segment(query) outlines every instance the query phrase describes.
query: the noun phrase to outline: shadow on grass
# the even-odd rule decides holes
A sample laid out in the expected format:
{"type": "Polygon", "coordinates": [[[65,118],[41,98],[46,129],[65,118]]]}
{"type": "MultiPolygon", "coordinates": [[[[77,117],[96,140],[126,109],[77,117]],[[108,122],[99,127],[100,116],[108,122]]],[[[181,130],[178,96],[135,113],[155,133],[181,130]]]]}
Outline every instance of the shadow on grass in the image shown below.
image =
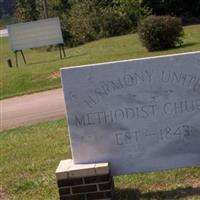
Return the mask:
{"type": "Polygon", "coordinates": [[[141,191],[137,189],[116,189],[115,200],[181,200],[182,198],[186,198],[194,196],[200,196],[200,187],[195,188],[191,187],[187,187],[185,188],[179,188],[170,190],[162,191],[156,191],[144,193],[141,193],[141,191]]]}
{"type": "Polygon", "coordinates": [[[157,53],[161,52],[165,52],[167,50],[172,50],[177,49],[190,47],[195,46],[200,44],[199,42],[191,42],[189,43],[184,43],[180,45],[175,46],[175,47],[164,49],[149,51],[150,52],[159,52],[157,53]]]}
{"type": "Polygon", "coordinates": [[[180,48],[184,48],[194,46],[200,44],[197,42],[193,42],[189,43],[185,43],[181,45],[176,47],[177,49],[180,48]]]}

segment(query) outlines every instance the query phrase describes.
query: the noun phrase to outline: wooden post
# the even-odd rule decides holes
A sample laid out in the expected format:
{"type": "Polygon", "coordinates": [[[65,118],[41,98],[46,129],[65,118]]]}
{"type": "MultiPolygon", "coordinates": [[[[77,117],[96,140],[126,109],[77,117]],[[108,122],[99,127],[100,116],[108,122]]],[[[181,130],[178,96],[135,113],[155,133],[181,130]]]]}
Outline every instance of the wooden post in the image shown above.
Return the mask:
{"type": "Polygon", "coordinates": [[[18,52],[20,51],[23,59],[24,63],[27,64],[23,51],[23,50],[16,50],[15,52],[14,50],[15,55],[16,65],[17,68],[18,66],[18,52]]]}
{"type": "Polygon", "coordinates": [[[22,50],[20,51],[23,58],[25,64],[27,64],[25,57],[22,50]]]}
{"type": "Polygon", "coordinates": [[[18,60],[17,51],[14,52],[15,54],[16,67],[18,67],[18,60]]]}
{"type": "Polygon", "coordinates": [[[60,58],[61,59],[66,57],[65,49],[64,48],[64,44],[59,44],[59,48],[60,58]]]}
{"type": "Polygon", "coordinates": [[[64,44],[62,44],[62,48],[64,57],[66,57],[65,48],[64,49],[64,44]]]}
{"type": "Polygon", "coordinates": [[[60,58],[61,60],[62,58],[61,46],[59,44],[59,48],[60,58]]]}

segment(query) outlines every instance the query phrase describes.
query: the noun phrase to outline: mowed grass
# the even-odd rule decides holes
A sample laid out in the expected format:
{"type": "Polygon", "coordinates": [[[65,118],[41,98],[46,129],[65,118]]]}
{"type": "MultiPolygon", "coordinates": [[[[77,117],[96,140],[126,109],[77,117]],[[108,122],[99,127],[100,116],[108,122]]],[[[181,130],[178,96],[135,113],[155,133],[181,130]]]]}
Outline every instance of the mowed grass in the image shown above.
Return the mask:
{"type": "MultiPolygon", "coordinates": [[[[55,171],[58,164],[61,159],[67,159],[71,157],[69,141],[67,133],[66,123],[63,119],[58,121],[49,122],[38,124],[33,126],[4,131],[0,133],[0,189],[0,194],[3,193],[12,200],[54,200],[58,199],[58,194],[55,176],[55,171]]],[[[145,173],[141,173],[125,176],[115,177],[116,192],[116,199],[121,200],[172,200],[196,200],[200,199],[200,167],[194,167],[192,168],[188,168],[172,170],[166,170],[158,172],[145,173]]]]}
{"type": "Polygon", "coordinates": [[[59,55],[59,50],[55,51],[47,52],[43,49],[25,50],[24,52],[28,62],[26,66],[24,62],[19,54],[19,67],[9,68],[6,61],[10,57],[15,66],[14,54],[10,51],[7,38],[0,38],[0,93],[0,99],[6,98],[18,95],[21,95],[34,92],[61,87],[60,78],[55,74],[62,67],[72,66],[118,60],[135,58],[177,53],[195,51],[200,50],[200,25],[189,26],[184,27],[185,33],[184,45],[182,47],[173,49],[166,51],[148,52],[139,42],[137,34],[132,34],[124,36],[110,38],[92,42],[75,48],[66,49],[67,58],[60,60],[59,55]]]}

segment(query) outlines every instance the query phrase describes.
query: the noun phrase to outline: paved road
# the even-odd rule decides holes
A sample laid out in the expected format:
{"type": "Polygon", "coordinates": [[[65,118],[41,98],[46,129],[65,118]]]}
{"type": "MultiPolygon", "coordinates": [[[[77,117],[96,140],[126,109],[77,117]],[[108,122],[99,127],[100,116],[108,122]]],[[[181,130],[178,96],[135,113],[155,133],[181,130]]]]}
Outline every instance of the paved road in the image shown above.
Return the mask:
{"type": "Polygon", "coordinates": [[[17,97],[12,98],[3,100],[0,101],[0,130],[18,127],[26,125],[30,125],[38,122],[47,121],[54,119],[59,119],[64,117],[64,99],[62,89],[55,89],[57,90],[52,90],[38,93],[34,93],[34,94],[17,97]]]}

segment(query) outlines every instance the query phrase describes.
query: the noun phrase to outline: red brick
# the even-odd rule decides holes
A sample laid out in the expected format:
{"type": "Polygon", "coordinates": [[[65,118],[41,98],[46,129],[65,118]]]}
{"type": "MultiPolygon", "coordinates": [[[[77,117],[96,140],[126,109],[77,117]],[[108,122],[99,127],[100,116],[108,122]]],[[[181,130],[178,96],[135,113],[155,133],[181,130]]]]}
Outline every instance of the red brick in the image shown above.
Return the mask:
{"type": "Polygon", "coordinates": [[[81,178],[76,178],[72,179],[68,179],[58,180],[58,187],[63,187],[70,186],[79,185],[83,184],[83,179],[81,178]]]}
{"type": "Polygon", "coordinates": [[[103,199],[112,198],[112,192],[95,192],[97,193],[93,193],[87,194],[87,200],[92,200],[103,199]]]}
{"type": "Polygon", "coordinates": [[[62,187],[64,188],[59,188],[59,192],[60,196],[65,195],[69,195],[70,193],[70,188],[68,187],[62,187]]]}
{"type": "Polygon", "coordinates": [[[84,180],[86,184],[93,183],[107,182],[110,181],[111,178],[110,175],[102,175],[100,176],[95,176],[89,177],[85,177],[84,180]]]}
{"type": "Polygon", "coordinates": [[[99,188],[101,191],[106,190],[111,190],[113,187],[113,183],[111,182],[107,182],[109,183],[99,184],[99,188]]]}
{"type": "Polygon", "coordinates": [[[61,195],[60,200],[85,200],[85,195],[84,194],[82,195],[74,195],[62,196],[61,195]]]}
{"type": "Polygon", "coordinates": [[[72,187],[72,191],[73,195],[75,193],[85,193],[97,191],[97,186],[95,185],[88,185],[84,186],[72,187]]]}

